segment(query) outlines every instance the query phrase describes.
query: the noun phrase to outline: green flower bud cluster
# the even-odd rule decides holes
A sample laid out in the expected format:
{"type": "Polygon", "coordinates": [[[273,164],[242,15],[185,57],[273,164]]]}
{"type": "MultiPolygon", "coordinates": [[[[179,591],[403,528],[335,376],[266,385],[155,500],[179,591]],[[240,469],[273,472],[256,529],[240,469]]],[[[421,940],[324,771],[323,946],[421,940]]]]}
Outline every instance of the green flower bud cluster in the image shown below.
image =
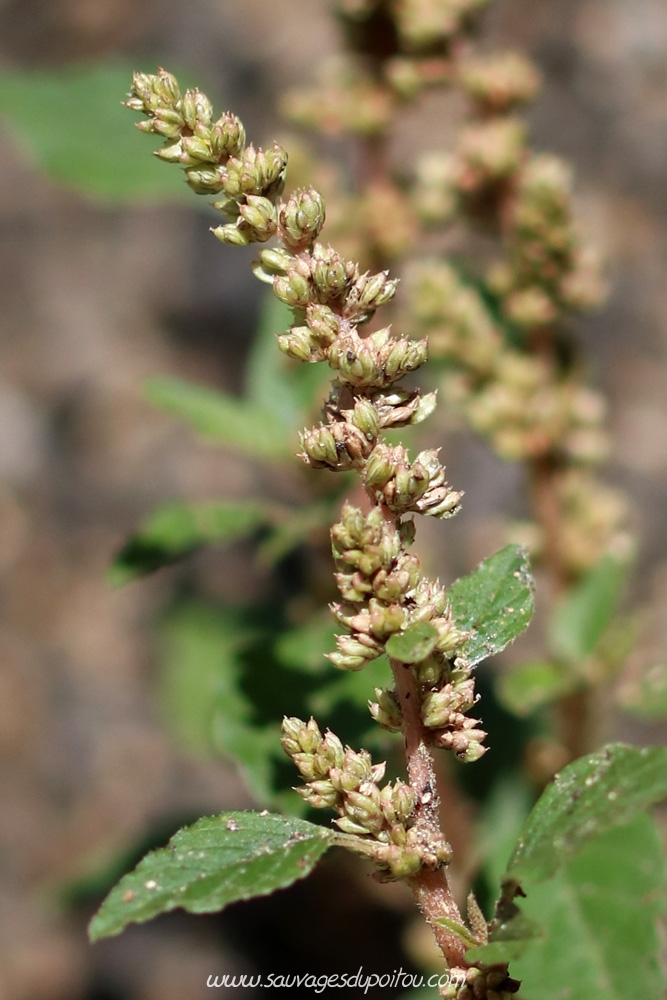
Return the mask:
{"type": "Polygon", "coordinates": [[[481,720],[471,718],[465,715],[480,698],[475,694],[474,683],[467,670],[452,670],[452,679],[438,689],[427,692],[422,702],[422,718],[426,728],[437,730],[433,737],[435,744],[451,751],[465,763],[477,761],[489,749],[482,744],[488,733],[478,727],[481,720]]]}
{"type": "MultiPolygon", "coordinates": [[[[291,259],[283,252],[268,251],[260,254],[260,263],[266,280],[271,280],[277,297],[291,308],[306,309],[309,305],[320,304],[331,307],[351,324],[363,323],[372,317],[375,311],[394,297],[398,281],[389,279],[387,271],[376,274],[361,273],[357,264],[347,261],[330,246],[315,243],[311,252],[302,253],[291,259]]],[[[295,199],[293,195],[286,205],[288,209],[295,199]]],[[[281,216],[286,213],[286,207],[281,210],[281,216]]],[[[318,231],[306,227],[306,232],[318,231]]]]}
{"type": "MultiPolygon", "coordinates": [[[[465,715],[477,702],[470,670],[458,655],[468,636],[455,624],[445,591],[439,583],[422,577],[418,561],[405,552],[406,541],[401,538],[399,528],[388,523],[377,507],[366,516],[358,509],[345,504],[341,522],[332,528],[332,546],[338,571],[336,578],[344,602],[330,606],[335,618],[349,633],[336,637],[338,649],[328,657],[340,669],[359,670],[369,661],[381,655],[390,636],[418,622],[429,622],[439,635],[433,654],[412,668],[420,690],[422,719],[435,745],[450,750],[465,762],[477,761],[487,749],[481,745],[487,733],[478,728],[480,722],[465,715]]],[[[375,689],[377,701],[368,703],[372,717],[384,728],[395,731],[401,728],[401,711],[394,691],[375,689]]]]}
{"type": "Polygon", "coordinates": [[[397,515],[413,512],[443,518],[453,516],[460,508],[462,493],[452,490],[445,481],[445,468],[439,463],[438,450],[426,450],[419,453],[411,464],[403,445],[391,446],[381,443],[373,451],[363,469],[362,476],[367,490],[377,503],[386,507],[397,515]]]}
{"type": "Polygon", "coordinates": [[[582,244],[573,221],[570,171],[558,157],[532,154],[526,147],[526,125],[512,113],[517,106],[533,99],[540,82],[533,64],[513,52],[490,57],[461,56],[453,64],[452,81],[471,99],[476,119],[461,131],[457,149],[450,155],[427,154],[417,165],[414,203],[420,217],[425,224],[443,224],[463,215],[502,229],[506,248],[504,258],[487,274],[487,282],[508,321],[528,331],[553,323],[563,310],[586,310],[597,306],[605,295],[595,254],[582,244]]]}
{"type": "Polygon", "coordinates": [[[406,49],[428,49],[448,41],[463,30],[470,18],[488,4],[489,0],[401,0],[395,6],[396,25],[401,39],[406,49]]]}
{"type": "Polygon", "coordinates": [[[555,485],[557,498],[562,514],[562,525],[560,539],[561,554],[564,565],[574,577],[580,576],[598,564],[605,554],[612,554],[621,561],[630,560],[634,551],[634,542],[628,527],[629,519],[629,508],[627,498],[619,491],[605,485],[584,469],[571,468],[565,470],[557,477],[555,485]]]}
{"type": "Polygon", "coordinates": [[[275,202],[283,187],[287,156],[277,143],[265,151],[246,144],[245,128],[237,117],[227,112],[214,121],[212,105],[206,96],[197,90],[187,90],[182,96],[176,78],[160,68],[157,75],[134,73],[132,90],[126,106],[147,116],[147,120],[137,123],[140,130],[164,136],[166,142],[156,154],[160,159],[183,166],[189,186],[198,194],[215,195],[224,194],[224,198],[213,204],[233,221],[212,231],[221,241],[235,245],[265,242],[276,233],[278,224],[275,202]]]}
{"type": "Polygon", "coordinates": [[[577,378],[564,376],[559,380],[554,379],[548,366],[540,359],[507,350],[498,358],[493,379],[487,382],[481,390],[470,394],[464,389],[465,398],[462,410],[473,429],[488,438],[501,456],[510,460],[518,460],[548,454],[560,454],[581,463],[600,463],[608,454],[607,438],[602,426],[605,409],[601,396],[578,382],[577,378]]]}
{"type": "Polygon", "coordinates": [[[389,392],[385,391],[376,393],[371,396],[381,428],[396,428],[420,423],[434,412],[437,402],[437,391],[421,396],[419,389],[407,390],[396,388],[389,392]]]}
{"type": "Polygon", "coordinates": [[[170,125],[165,157],[185,165],[189,183],[198,190],[225,194],[214,206],[235,221],[213,230],[221,241],[237,245],[266,241],[275,235],[283,245],[262,251],[254,273],[272,284],[275,295],[296,312],[299,322],[279,338],[280,350],[301,361],[327,360],[354,396],[343,409],[333,396],[327,410],[327,424],[302,434],[302,458],[311,466],[342,470],[359,466],[371,456],[381,427],[417,422],[429,414],[436,403],[433,394],[422,401],[418,392],[381,394],[426,360],[426,342],[393,337],[389,329],[379,330],[364,339],[356,329],[395,296],[397,282],[389,278],[388,272],[362,273],[357,263],[344,259],[333,247],[316,242],[325,220],[325,207],[321,195],[310,187],[296,190],[285,203],[277,203],[284,181],[286,154],[277,144],[265,151],[245,145],[245,132],[239,120],[228,114],[214,122],[211,104],[199,91],[187,92],[182,98],[175,78],[161,70],[154,76],[137,73],[128,106],[149,116],[143,127],[155,131],[164,118],[170,125]]]}
{"type": "MultiPolygon", "coordinates": [[[[411,597],[410,618],[410,625],[422,622],[428,622],[437,630],[438,638],[435,648],[435,656],[438,652],[448,659],[454,659],[460,649],[469,637],[469,634],[457,626],[445,591],[438,580],[422,578],[411,597]]],[[[429,679],[420,682],[431,685],[440,680],[440,675],[429,674],[429,679]]],[[[420,675],[416,669],[418,680],[420,675]]]]}
{"type": "MultiPolygon", "coordinates": [[[[430,621],[439,632],[437,649],[447,656],[453,656],[466,639],[466,634],[455,627],[444,589],[436,582],[422,578],[419,560],[405,550],[412,536],[410,521],[398,526],[387,521],[378,506],[365,515],[357,508],[344,504],[340,522],[331,527],[332,547],[337,572],[336,581],[344,603],[332,607],[336,618],[358,636],[367,636],[365,641],[368,648],[377,648],[378,640],[385,640],[391,634],[417,622],[430,621]]],[[[358,669],[363,663],[334,662],[346,669],[358,669]]]]}
{"type": "Polygon", "coordinates": [[[419,559],[405,551],[399,530],[395,524],[387,521],[379,507],[373,508],[366,516],[361,510],[346,503],[343,507],[340,521],[331,528],[332,549],[336,568],[336,581],[343,600],[352,603],[362,603],[373,596],[387,603],[403,603],[408,593],[415,590],[421,577],[419,559]]]}
{"type": "Polygon", "coordinates": [[[428,334],[431,352],[455,365],[455,373],[445,377],[444,387],[449,402],[477,432],[485,436],[500,455],[509,460],[519,460],[546,454],[558,454],[581,463],[598,463],[606,457],[608,449],[603,424],[605,409],[601,396],[581,384],[579,373],[555,373],[547,363],[505,343],[500,329],[477,290],[465,283],[451,266],[442,262],[431,261],[413,270],[411,281],[411,297],[418,320],[428,334]]]}
{"type": "Polygon", "coordinates": [[[324,425],[301,432],[300,439],[303,450],[299,456],[313,468],[327,468],[338,471],[342,471],[361,466],[374,449],[379,427],[376,411],[368,401],[358,400],[352,410],[343,411],[343,419],[335,419],[324,425]]]}
{"type": "Polygon", "coordinates": [[[394,32],[393,47],[385,52],[381,61],[374,59],[372,63],[341,57],[325,65],[319,86],[289,93],[284,102],[282,111],[296,123],[327,133],[359,135],[385,134],[400,112],[400,103],[415,99],[425,88],[449,82],[451,75],[451,56],[458,36],[463,36],[474,27],[474,17],[490,0],[395,0],[389,4],[381,0],[337,0],[336,6],[356,52],[364,53],[363,38],[374,33],[373,18],[379,14],[392,20],[394,32]]]}
{"type": "Polygon", "coordinates": [[[375,688],[374,692],[377,700],[368,702],[369,710],[372,717],[381,727],[391,732],[401,732],[403,723],[401,709],[395,691],[387,689],[375,688]]]}
{"type": "Polygon", "coordinates": [[[299,719],[287,717],[283,719],[281,744],[286,754],[291,758],[305,782],[297,791],[312,808],[331,808],[339,814],[335,824],[345,833],[362,837],[371,837],[386,848],[378,851],[378,860],[402,876],[417,871],[422,861],[409,839],[417,797],[412,788],[400,781],[380,787],[386,768],[385,762],[373,765],[367,750],[357,752],[343,745],[337,736],[328,730],[323,737],[313,718],[306,723],[299,719]]]}
{"type": "Polygon", "coordinates": [[[599,273],[599,265],[590,248],[582,248],[573,220],[570,169],[561,159],[550,155],[534,155],[529,158],[517,175],[515,192],[506,221],[507,256],[502,266],[495,269],[489,276],[489,286],[502,300],[506,316],[526,330],[551,323],[561,311],[568,309],[585,310],[595,307],[603,299],[605,292],[599,273]]]}
{"type": "Polygon", "coordinates": [[[314,88],[296,90],[286,93],[281,103],[281,112],[290,120],[300,126],[332,135],[343,133],[366,136],[372,136],[384,133],[392,123],[396,108],[395,97],[389,88],[384,86],[365,70],[351,61],[340,58],[334,63],[326,64],[320,84],[314,88]]]}
{"type": "Polygon", "coordinates": [[[296,191],[282,207],[279,212],[279,225],[282,242],[293,251],[299,251],[308,248],[319,235],[325,220],[325,207],[323,198],[315,189],[310,188],[296,191]]]}
{"type": "Polygon", "coordinates": [[[522,160],[527,131],[525,124],[519,119],[508,116],[494,118],[467,126],[461,131],[458,150],[452,160],[452,182],[459,195],[479,197],[491,186],[495,186],[515,173],[522,160]]]}
{"type": "MultiPolygon", "coordinates": [[[[287,158],[277,144],[265,151],[247,145],[241,124],[229,114],[214,122],[210,105],[199,91],[180,95],[175,79],[162,71],[157,76],[137,78],[129,106],[148,115],[148,131],[164,120],[170,127],[167,158],[182,163],[195,190],[224,194],[215,206],[233,221],[213,231],[224,242],[241,245],[275,238],[278,244],[261,250],[254,268],[256,277],[271,284],[276,297],[293,309],[295,323],[277,339],[281,351],[302,362],[326,361],[337,376],[324,409],[325,422],[301,434],[302,459],[313,467],[334,470],[357,469],[373,506],[368,514],[346,503],[330,535],[341,602],[331,606],[334,616],[345,629],[329,659],[340,669],[357,670],[384,652],[388,639],[417,622],[431,622],[438,637],[429,659],[413,668],[420,697],[440,695],[439,713],[428,727],[435,745],[447,746],[464,759],[473,759],[483,734],[464,713],[476,700],[459,654],[467,636],[455,625],[442,587],[423,578],[419,562],[407,549],[414,537],[414,524],[401,516],[414,512],[445,518],[456,512],[462,495],[450,489],[436,450],[421,451],[412,464],[402,446],[390,447],[380,439],[381,430],[420,422],[434,410],[436,396],[400,388],[396,383],[426,361],[426,342],[393,336],[389,327],[365,335],[358,329],[395,296],[397,282],[385,271],[367,272],[318,239],[326,216],[323,198],[312,188],[300,187],[285,201],[280,200],[287,158]]],[[[345,747],[331,731],[323,736],[314,720],[284,719],[282,745],[305,781],[299,792],[311,807],[335,809],[342,832],[373,841],[376,860],[395,877],[411,878],[424,865],[436,868],[448,861],[451,852],[443,836],[426,835],[424,823],[414,821],[417,792],[401,782],[380,787],[386,765],[373,765],[369,753],[345,747]]],[[[400,729],[403,723],[396,693],[378,690],[370,712],[386,728],[400,729]]]]}
{"type": "Polygon", "coordinates": [[[413,341],[406,338],[392,338],[390,327],[375,332],[363,340],[354,330],[341,335],[329,349],[327,358],[331,368],[339,373],[341,380],[357,388],[365,389],[387,387],[400,380],[407,374],[421,367],[427,359],[427,345],[425,340],[413,341]]]}
{"type": "Polygon", "coordinates": [[[459,67],[459,80],[462,88],[470,98],[476,102],[481,112],[488,113],[502,114],[533,101],[537,95],[540,88],[540,75],[534,64],[521,53],[510,51],[488,55],[463,57],[459,67]]]}
{"type": "Polygon", "coordinates": [[[359,670],[369,661],[381,655],[387,638],[407,624],[408,616],[404,608],[408,595],[416,590],[420,580],[420,565],[418,559],[406,552],[399,529],[385,519],[380,508],[376,506],[368,515],[346,503],[341,514],[341,521],[331,528],[332,547],[336,569],[336,581],[344,603],[332,605],[332,611],[337,620],[348,628],[351,634],[337,637],[337,650],[328,656],[338,669],[359,670]]]}

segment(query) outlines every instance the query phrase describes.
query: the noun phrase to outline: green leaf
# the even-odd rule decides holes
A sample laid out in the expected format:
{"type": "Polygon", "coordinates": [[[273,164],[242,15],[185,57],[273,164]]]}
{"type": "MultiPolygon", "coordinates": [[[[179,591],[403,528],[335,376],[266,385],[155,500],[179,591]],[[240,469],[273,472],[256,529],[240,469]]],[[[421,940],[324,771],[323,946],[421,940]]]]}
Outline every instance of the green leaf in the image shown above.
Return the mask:
{"type": "MultiPolygon", "coordinates": [[[[547,788],[523,825],[503,880],[503,888],[490,934],[491,945],[469,953],[471,960],[489,963],[517,958],[534,940],[531,917],[540,918],[540,909],[522,903],[520,911],[514,902],[516,886],[527,891],[528,900],[542,899],[544,894],[535,890],[547,882],[549,892],[555,875],[571,863],[589,845],[593,857],[602,839],[616,828],[634,821],[652,804],[667,795],[667,748],[637,748],[621,744],[612,744],[567,766],[547,788]]],[[[631,850],[627,836],[624,832],[618,840],[631,850]]],[[[561,997],[570,998],[571,994],[565,990],[561,997]]],[[[536,993],[534,1000],[542,997],[542,993],[536,993]]]]}
{"type": "Polygon", "coordinates": [[[303,423],[302,416],[303,408],[295,390],[294,373],[299,368],[295,362],[290,362],[278,349],[276,335],[284,332],[295,322],[291,311],[269,291],[264,295],[259,325],[246,370],[246,391],[248,401],[271,414],[287,430],[293,430],[303,423]]]}
{"type": "Polygon", "coordinates": [[[609,745],[597,752],[581,758],[564,768],[545,790],[523,826],[507,870],[507,877],[520,883],[524,889],[546,880],[576,855],[588,841],[619,825],[627,823],[654,803],[667,795],[667,749],[659,747],[639,748],[619,743],[609,745]]]}
{"type": "Polygon", "coordinates": [[[389,656],[403,663],[420,663],[428,657],[436,646],[438,639],[438,634],[434,626],[427,622],[418,622],[403,631],[391,635],[386,644],[386,651],[389,656]]]}
{"type": "Polygon", "coordinates": [[[319,674],[332,667],[330,663],[324,656],[334,648],[334,636],[340,628],[328,610],[312,617],[306,622],[283,633],[278,639],[274,648],[275,654],[280,663],[288,669],[310,674],[319,674]]]}
{"type": "Polygon", "coordinates": [[[549,631],[551,648],[557,656],[576,664],[590,656],[617,609],[629,571],[628,563],[606,555],[588,574],[582,581],[570,590],[557,606],[551,619],[549,631]]]}
{"type": "Polygon", "coordinates": [[[146,392],[149,400],[166,411],[184,420],[198,432],[218,443],[235,449],[250,456],[281,461],[291,454],[291,446],[284,429],[271,412],[245,400],[212,389],[189,383],[174,377],[151,378],[146,385],[146,392]]]}
{"type": "Polygon", "coordinates": [[[269,519],[272,513],[267,506],[256,501],[223,501],[187,504],[174,502],[157,509],[141,526],[116,555],[109,571],[110,582],[114,585],[122,585],[138,577],[144,576],[190,553],[204,544],[222,544],[248,536],[269,519]]]}
{"type": "Polygon", "coordinates": [[[217,912],[230,903],[269,894],[307,876],[330,845],[333,833],[325,828],[297,819],[268,814],[247,812],[228,812],[216,817],[206,817],[177,833],[165,848],[152,852],[144,858],[133,872],[125,876],[111,892],[90,924],[89,935],[92,941],[118,934],[130,923],[140,923],[179,907],[193,913],[217,912]]]}
{"type": "Polygon", "coordinates": [[[275,565],[296,547],[303,544],[313,538],[328,539],[330,525],[337,517],[337,504],[330,499],[322,503],[316,503],[285,513],[280,522],[270,526],[265,538],[259,547],[259,556],[269,565],[275,565]]]}
{"type": "Polygon", "coordinates": [[[667,715],[667,664],[661,663],[653,666],[637,681],[628,685],[621,690],[619,697],[619,701],[622,707],[630,713],[648,719],[658,719],[667,715]]]}
{"type": "Polygon", "coordinates": [[[515,665],[501,674],[497,684],[498,695],[502,704],[510,711],[519,716],[523,717],[561,697],[571,691],[576,681],[563,665],[546,661],[532,661],[515,665]]]}
{"type": "MultiPolygon", "coordinates": [[[[133,127],[133,120],[139,120],[120,104],[131,84],[132,67],[128,65],[95,65],[54,70],[16,71],[0,73],[0,110],[20,146],[24,148],[37,165],[61,183],[87,196],[113,203],[136,200],[184,200],[192,194],[184,182],[182,172],[159,161],[151,155],[151,143],[133,127]]],[[[154,148],[161,144],[153,141],[154,148]]]]}
{"type": "Polygon", "coordinates": [[[663,996],[664,984],[658,962],[659,942],[656,930],[656,919],[664,909],[664,887],[665,875],[660,836],[647,815],[640,815],[629,825],[607,832],[593,841],[560,873],[548,882],[531,890],[521,905],[527,914],[538,920],[546,932],[543,940],[532,945],[511,969],[512,974],[523,981],[521,995],[526,1000],[644,1000],[663,996]]]}
{"type": "Polygon", "coordinates": [[[453,933],[469,947],[474,944],[474,940],[470,931],[466,926],[446,916],[435,918],[434,922],[448,929],[453,933]]]}
{"type": "Polygon", "coordinates": [[[520,830],[529,812],[533,796],[529,787],[520,780],[518,776],[504,773],[496,781],[485,800],[478,825],[479,835],[476,854],[483,859],[483,872],[491,890],[495,891],[502,879],[513,851],[520,830]]]}
{"type": "Polygon", "coordinates": [[[472,665],[501,651],[526,629],[534,610],[534,586],[526,552],[521,546],[509,545],[481,563],[474,572],[458,580],[448,588],[448,595],[458,626],[473,633],[463,649],[472,665]]]}
{"type": "MultiPolygon", "coordinates": [[[[329,713],[337,706],[346,704],[355,706],[367,713],[369,698],[373,696],[374,687],[384,688],[391,683],[391,670],[387,656],[383,655],[367,663],[362,671],[336,671],[329,683],[321,683],[308,700],[310,709],[315,715],[324,715],[329,713]]],[[[372,732],[378,733],[377,727],[373,727],[372,732]]]]}
{"type": "MultiPolygon", "coordinates": [[[[472,962],[477,962],[489,965],[514,962],[530,947],[546,935],[539,923],[526,917],[520,910],[508,921],[492,928],[489,944],[469,949],[466,953],[466,959],[472,962]]],[[[514,966],[511,971],[514,975],[514,966]]]]}
{"type": "Polygon", "coordinates": [[[258,725],[253,704],[242,688],[243,672],[241,655],[253,636],[242,614],[229,609],[224,611],[193,603],[180,605],[169,614],[160,629],[161,651],[160,699],[165,717],[187,747],[199,753],[212,754],[222,751],[238,764],[249,788],[260,802],[271,802],[273,797],[273,767],[275,759],[281,757],[279,725],[258,725]]]}

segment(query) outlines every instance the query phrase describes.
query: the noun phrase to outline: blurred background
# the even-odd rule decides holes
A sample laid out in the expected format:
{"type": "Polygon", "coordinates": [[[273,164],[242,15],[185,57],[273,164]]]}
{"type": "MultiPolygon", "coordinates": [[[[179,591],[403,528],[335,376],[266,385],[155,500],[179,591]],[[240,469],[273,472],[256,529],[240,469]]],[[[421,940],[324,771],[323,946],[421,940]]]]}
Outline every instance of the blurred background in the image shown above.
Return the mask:
{"type": "MultiPolygon", "coordinates": [[[[183,823],[225,808],[250,808],[254,801],[234,766],[177,737],[156,687],[165,636],[157,627],[177,593],[196,592],[203,601],[240,605],[281,587],[281,577],[253,558],[248,543],[204,551],[143,581],[112,590],[106,577],[110,560],[137,523],[165,500],[287,494],[280,476],[230,450],[213,449],[144,399],[146,377],[169,372],[237,394],[260,311],[259,294],[245,255],[220,246],[207,232],[212,220],[174,171],[153,162],[145,148],[146,176],[125,175],[115,148],[143,146],[129,113],[118,127],[114,115],[134,67],[151,72],[160,64],[207,90],[216,107],[237,111],[256,144],[285,133],[273,100],[284,88],[311,81],[322,58],[337,49],[336,27],[326,3],[299,0],[0,0],[0,286],[2,290],[0,394],[0,778],[0,1000],[162,1000],[205,997],[207,975],[283,968],[386,971],[420,964],[420,943],[411,943],[409,907],[400,892],[373,884],[356,864],[329,866],[282,898],[238,906],[219,919],[175,914],[90,948],[85,925],[114,876],[183,823]],[[43,98],[52,73],[73,65],[90,74],[90,89],[51,90],[52,105],[43,98]],[[326,932],[321,899],[346,949],[344,966],[312,944],[326,932]],[[101,105],[109,142],[89,143],[101,105]],[[64,100],[73,128],[62,130],[64,100]]],[[[644,639],[659,658],[667,638],[667,281],[667,8],[662,0],[496,0],[485,21],[493,44],[525,47],[546,76],[543,94],[531,116],[534,145],[569,157],[575,168],[582,227],[606,254],[613,293],[603,311],[578,325],[593,379],[608,394],[614,449],[607,479],[629,492],[640,548],[632,599],[646,607],[644,639]]],[[[443,452],[452,485],[468,494],[453,564],[458,573],[489,552],[496,520],[520,513],[518,476],[460,430],[449,434],[443,452]]],[[[624,723],[617,735],[636,741],[659,742],[660,729],[624,723]]]]}

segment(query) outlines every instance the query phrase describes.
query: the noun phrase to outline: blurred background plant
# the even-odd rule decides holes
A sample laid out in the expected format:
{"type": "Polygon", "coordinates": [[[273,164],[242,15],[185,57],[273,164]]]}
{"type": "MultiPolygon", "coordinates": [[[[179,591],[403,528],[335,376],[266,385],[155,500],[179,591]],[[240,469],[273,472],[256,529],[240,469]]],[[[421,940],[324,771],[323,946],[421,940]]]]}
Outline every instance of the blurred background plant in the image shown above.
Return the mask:
{"type": "MultiPolygon", "coordinates": [[[[294,779],[278,748],[279,715],[317,711],[350,742],[369,742],[368,673],[337,676],[322,659],[334,629],[323,609],[332,592],[326,528],[345,488],[336,477],[330,494],[290,456],[317,392],[308,369],[282,365],[272,337],[288,324],[257,292],[243,252],[221,252],[176,173],[151,160],[119,104],[133,67],[176,66],[269,138],[276,132],[272,94],[294,88],[282,110],[303,129],[302,163],[292,154],[291,179],[321,185],[329,206],[328,238],[373,267],[396,266],[414,247],[417,221],[449,224],[427,238],[430,250],[454,252],[456,264],[412,279],[435,282],[435,310],[420,317],[450,365],[446,383],[465,420],[428,433],[466,497],[455,531],[424,532],[422,560],[449,581],[506,540],[505,517],[531,519],[525,484],[553,443],[537,453],[518,435],[540,383],[540,363],[519,351],[544,352],[544,336],[527,336],[516,311],[516,289],[498,269],[483,287],[500,223],[511,254],[519,254],[510,211],[493,216],[499,198],[471,219],[469,189],[452,168],[461,134],[468,158],[515,177],[525,139],[503,103],[482,101],[482,121],[460,132],[485,76],[473,63],[452,89],[451,61],[442,60],[442,39],[404,28],[398,54],[382,23],[364,33],[365,4],[346,4],[345,37],[361,61],[343,62],[331,8],[297,0],[269,4],[55,2],[25,2],[0,9],[3,43],[0,104],[7,141],[2,151],[5,299],[1,438],[4,602],[1,737],[11,765],[3,774],[2,843],[7,890],[0,924],[1,986],[10,998],[199,996],[211,971],[332,970],[327,955],[314,959],[307,942],[323,891],[349,966],[382,971],[428,963],[428,945],[401,894],[377,888],[354,863],[338,861],[289,893],[192,924],[174,915],[88,951],[82,931],[88,913],[115,875],[182,821],[226,807],[295,803],[283,793],[294,779]],[[483,362],[452,352],[452,319],[437,313],[446,301],[473,311],[483,362]],[[491,365],[524,391],[523,406],[503,412],[515,436],[498,440],[499,381],[482,368],[491,365]],[[506,465],[479,445],[464,423],[489,435],[495,451],[526,466],[506,465]],[[179,561],[139,585],[128,580],[177,557],[179,561]],[[317,94],[301,89],[319,63],[325,67],[317,94]],[[109,593],[105,566],[129,535],[112,568],[113,582],[129,584],[109,593]],[[203,439],[145,401],[146,378],[149,400],[190,423],[203,439]],[[498,168],[498,126],[506,147],[498,168]],[[284,928],[286,905],[296,923],[284,928]]],[[[667,20],[659,0],[643,3],[641,14],[595,0],[494,0],[482,20],[484,51],[518,47],[532,55],[545,78],[541,101],[530,115],[531,145],[565,157],[575,166],[578,225],[605,252],[611,281],[610,303],[591,318],[571,320],[553,347],[570,414],[574,334],[591,379],[612,399],[609,483],[631,495],[631,519],[640,536],[630,603],[642,613],[607,630],[624,579],[625,546],[599,544],[590,511],[615,529],[620,503],[607,491],[592,506],[576,481],[569,503],[585,516],[590,555],[565,572],[551,561],[551,592],[567,589],[556,613],[542,600],[540,621],[507,660],[525,666],[501,673],[501,702],[492,702],[492,671],[482,677],[491,747],[462,795],[456,771],[442,785],[461,886],[478,868],[478,851],[468,851],[473,813],[484,810],[496,835],[485,847],[496,865],[535,788],[574,751],[544,715],[514,720],[565,691],[563,664],[586,662],[588,677],[606,677],[608,666],[625,661],[618,687],[625,705],[645,715],[664,713],[664,497],[667,473],[663,434],[667,313],[662,272],[667,229],[663,199],[667,20]],[[559,637],[546,657],[542,635],[559,637]]],[[[606,735],[657,743],[664,729],[615,712],[610,704],[606,735]]],[[[546,411],[548,434],[562,426],[563,405],[547,404],[527,424],[532,433],[546,411]]],[[[532,93],[532,71],[513,65],[507,73],[532,93]]],[[[577,411],[596,419],[600,406],[587,394],[577,411]]],[[[558,438],[558,463],[582,463],[558,438]]],[[[565,179],[552,162],[550,177],[560,198],[565,179]]],[[[523,293],[522,307],[555,308],[523,293]]],[[[550,543],[563,563],[568,539],[550,543]]]]}

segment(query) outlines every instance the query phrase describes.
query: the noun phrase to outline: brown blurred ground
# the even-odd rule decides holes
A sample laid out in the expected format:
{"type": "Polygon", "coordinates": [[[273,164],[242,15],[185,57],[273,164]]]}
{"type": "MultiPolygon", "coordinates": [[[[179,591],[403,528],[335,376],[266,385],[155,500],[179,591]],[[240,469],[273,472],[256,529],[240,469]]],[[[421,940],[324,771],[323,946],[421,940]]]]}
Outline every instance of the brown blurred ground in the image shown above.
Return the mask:
{"type": "MultiPolygon", "coordinates": [[[[232,388],[238,379],[254,316],[254,288],[241,263],[209,237],[206,219],[177,208],[108,209],[90,204],[41,177],[7,140],[0,150],[1,291],[0,485],[0,750],[5,761],[0,776],[0,870],[5,887],[0,905],[0,1000],[73,1000],[114,995],[146,1000],[204,996],[208,973],[239,969],[239,959],[214,936],[198,935],[184,922],[91,953],[83,935],[84,918],[61,915],[48,888],[94,867],[94,859],[135,842],[159,821],[249,804],[239,780],[227,764],[197,762],[173,747],[151,700],[151,618],[169,595],[172,573],[111,593],[103,576],[111,554],[138,519],[166,497],[248,496],[259,483],[257,470],[233,456],[212,451],[142,401],[142,379],[159,371],[177,372],[232,388]],[[104,993],[101,982],[113,982],[116,993],[104,993]]],[[[607,250],[614,291],[605,312],[580,325],[594,378],[609,393],[615,444],[610,479],[630,491],[642,543],[637,598],[654,602],[653,642],[664,650],[667,533],[664,516],[667,479],[667,9],[663,0],[497,0],[490,21],[495,39],[529,48],[546,74],[545,93],[533,117],[535,144],[568,155],[577,170],[580,210],[591,235],[607,250]]],[[[272,133],[271,102],[277,89],[311,78],[319,58],[336,44],[325,6],[309,0],[187,0],[6,0],[0,6],[0,56],[5,67],[57,65],[74,60],[133,55],[141,67],[184,65],[214,81],[260,141],[272,133]]],[[[477,553],[487,518],[506,514],[517,497],[517,477],[458,440],[449,463],[452,483],[468,492],[468,550],[477,553]]],[[[247,570],[242,552],[205,555],[195,567],[201,587],[214,595],[255,593],[263,582],[247,570]]]]}

